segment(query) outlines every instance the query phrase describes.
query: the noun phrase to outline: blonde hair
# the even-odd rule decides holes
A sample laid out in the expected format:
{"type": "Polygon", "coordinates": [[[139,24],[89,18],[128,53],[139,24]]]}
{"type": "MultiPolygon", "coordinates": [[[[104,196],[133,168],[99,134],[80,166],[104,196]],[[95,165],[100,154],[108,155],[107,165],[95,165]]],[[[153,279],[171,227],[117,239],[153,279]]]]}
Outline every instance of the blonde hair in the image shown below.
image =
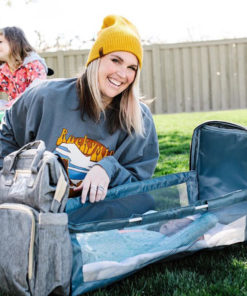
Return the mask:
{"type": "MultiPolygon", "coordinates": [[[[112,115],[109,119],[107,115],[108,124],[110,132],[113,133],[116,129],[121,128],[127,131],[130,135],[134,132],[139,135],[144,136],[144,129],[139,94],[139,84],[140,70],[138,68],[134,82],[122,93],[115,97],[107,108],[112,111],[112,115]]],[[[100,58],[91,62],[82,76],[77,79],[77,88],[80,101],[80,108],[83,120],[85,112],[86,114],[95,121],[99,121],[101,113],[106,114],[99,87],[98,78],[98,73],[100,61],[100,58]]]]}
{"type": "Polygon", "coordinates": [[[143,123],[142,112],[140,104],[139,88],[140,72],[139,68],[138,68],[135,79],[133,83],[128,89],[123,92],[120,104],[120,120],[121,126],[126,126],[126,128],[129,134],[130,134],[132,129],[138,134],[143,136],[144,132],[144,127],[143,123]]]}

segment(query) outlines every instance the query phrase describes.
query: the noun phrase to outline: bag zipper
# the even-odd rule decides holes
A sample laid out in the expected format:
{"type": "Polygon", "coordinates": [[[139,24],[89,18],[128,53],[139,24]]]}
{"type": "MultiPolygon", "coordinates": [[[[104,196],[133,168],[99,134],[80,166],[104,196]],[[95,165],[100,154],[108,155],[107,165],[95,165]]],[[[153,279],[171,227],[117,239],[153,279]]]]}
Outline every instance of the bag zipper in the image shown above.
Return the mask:
{"type": "Polygon", "coordinates": [[[35,231],[35,220],[34,215],[31,209],[24,205],[18,204],[14,204],[6,203],[0,205],[0,209],[7,209],[19,211],[28,214],[31,218],[32,223],[31,230],[31,235],[29,249],[28,275],[28,279],[31,280],[33,275],[33,265],[34,249],[35,231]]]}

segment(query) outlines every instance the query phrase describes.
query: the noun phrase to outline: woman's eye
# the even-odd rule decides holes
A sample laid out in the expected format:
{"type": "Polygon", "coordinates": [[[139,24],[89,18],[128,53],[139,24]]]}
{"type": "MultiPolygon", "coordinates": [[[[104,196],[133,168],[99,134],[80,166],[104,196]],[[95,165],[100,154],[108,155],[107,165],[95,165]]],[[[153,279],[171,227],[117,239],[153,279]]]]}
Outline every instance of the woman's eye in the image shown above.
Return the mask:
{"type": "Polygon", "coordinates": [[[112,62],[117,63],[119,62],[119,60],[115,58],[114,59],[113,57],[112,62]]]}
{"type": "Polygon", "coordinates": [[[136,72],[137,70],[137,68],[135,67],[130,67],[130,69],[136,72]]]}

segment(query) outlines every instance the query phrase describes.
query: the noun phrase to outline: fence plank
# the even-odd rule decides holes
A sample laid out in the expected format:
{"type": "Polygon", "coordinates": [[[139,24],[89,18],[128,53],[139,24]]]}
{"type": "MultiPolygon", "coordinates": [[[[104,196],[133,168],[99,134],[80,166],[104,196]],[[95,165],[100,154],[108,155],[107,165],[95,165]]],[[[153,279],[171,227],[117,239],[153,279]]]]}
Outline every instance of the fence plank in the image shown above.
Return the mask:
{"type": "Polygon", "coordinates": [[[192,82],[191,59],[191,49],[189,48],[185,48],[182,50],[183,68],[183,85],[184,93],[183,97],[184,103],[184,111],[187,112],[191,112],[192,110],[192,82]]]}
{"type": "Polygon", "coordinates": [[[78,54],[80,55],[76,55],[76,71],[75,76],[77,76],[78,77],[83,71],[84,73],[86,60],[84,56],[84,55],[78,54]]]}
{"type": "Polygon", "coordinates": [[[219,65],[219,57],[218,46],[210,46],[209,49],[210,67],[211,87],[211,94],[212,106],[212,110],[219,110],[220,108],[220,78],[219,76],[221,75],[219,65]]]}
{"type": "Polygon", "coordinates": [[[227,74],[227,47],[224,45],[220,45],[219,48],[219,58],[220,63],[219,70],[220,88],[219,109],[226,109],[230,106],[229,101],[229,91],[228,87],[229,83],[229,77],[227,74]]]}
{"type": "Polygon", "coordinates": [[[175,90],[174,84],[175,86],[174,76],[173,57],[173,53],[171,49],[166,49],[164,50],[163,59],[164,59],[162,63],[164,66],[164,84],[165,92],[164,97],[165,95],[166,108],[165,112],[171,113],[176,112],[175,99],[175,93],[174,88],[175,90]]]}
{"type": "Polygon", "coordinates": [[[161,69],[160,54],[160,50],[158,45],[154,45],[152,49],[152,57],[153,75],[153,79],[154,89],[154,95],[156,99],[154,107],[154,111],[156,114],[161,113],[163,113],[162,95],[161,76],[161,69]]]}
{"type": "Polygon", "coordinates": [[[73,55],[71,56],[69,56],[67,60],[68,66],[67,64],[68,69],[69,70],[65,72],[68,72],[68,77],[74,76],[76,75],[75,64],[75,56],[73,55]]]}
{"type": "Polygon", "coordinates": [[[237,46],[238,62],[238,86],[239,92],[240,108],[245,108],[247,107],[246,94],[246,70],[245,65],[246,61],[245,56],[246,49],[246,45],[242,44],[238,44],[237,46]]]}
{"type": "Polygon", "coordinates": [[[67,76],[65,72],[64,60],[64,56],[63,52],[58,52],[57,60],[58,68],[57,66],[58,77],[65,77],[67,76]]]}
{"type": "Polygon", "coordinates": [[[210,82],[209,63],[209,47],[201,47],[201,51],[200,49],[201,55],[201,61],[200,59],[201,65],[201,75],[200,75],[202,86],[202,91],[201,89],[202,95],[202,105],[200,109],[200,110],[205,111],[211,110],[212,108],[212,101],[210,98],[210,82]]]}
{"type": "Polygon", "coordinates": [[[192,83],[192,100],[191,105],[192,103],[191,110],[192,111],[200,111],[201,109],[201,92],[200,75],[201,67],[200,58],[201,60],[200,53],[200,48],[192,48],[191,51],[191,58],[192,70],[191,68],[192,74],[192,79],[191,77],[192,83]]]}
{"type": "Polygon", "coordinates": [[[240,102],[239,96],[238,81],[238,77],[237,72],[238,74],[237,65],[237,54],[236,43],[234,43],[229,46],[230,47],[230,51],[229,58],[231,55],[231,60],[232,64],[231,73],[230,73],[232,80],[233,91],[232,102],[231,108],[235,108],[233,109],[239,108],[240,102]]]}
{"type": "Polygon", "coordinates": [[[178,112],[183,112],[184,110],[184,106],[182,96],[183,90],[182,75],[181,60],[181,56],[180,49],[176,48],[174,50],[174,64],[175,82],[175,86],[176,110],[178,112]]]}
{"type": "Polygon", "coordinates": [[[155,113],[155,109],[156,99],[154,95],[153,86],[153,81],[152,76],[153,78],[152,57],[152,50],[148,49],[150,50],[148,50],[144,52],[144,60],[141,78],[141,84],[142,88],[141,91],[141,95],[144,96],[145,99],[155,99],[153,103],[150,107],[152,112],[155,113]]]}

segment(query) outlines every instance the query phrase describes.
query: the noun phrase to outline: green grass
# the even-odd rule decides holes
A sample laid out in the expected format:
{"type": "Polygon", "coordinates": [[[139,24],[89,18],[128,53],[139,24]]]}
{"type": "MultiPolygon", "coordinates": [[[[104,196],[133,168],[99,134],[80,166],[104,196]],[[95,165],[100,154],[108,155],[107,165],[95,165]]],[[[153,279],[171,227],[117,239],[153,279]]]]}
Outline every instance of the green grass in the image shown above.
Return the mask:
{"type": "MultiPolygon", "coordinates": [[[[247,295],[247,252],[246,244],[242,243],[224,248],[207,251],[201,251],[190,256],[170,261],[163,261],[148,266],[125,279],[115,283],[108,287],[84,295],[88,296],[141,296],[145,295],[150,296],[159,296],[161,295],[170,296],[242,296],[247,295]]],[[[208,120],[220,120],[229,121],[247,126],[247,110],[236,110],[232,111],[210,112],[159,115],[154,116],[154,119],[159,139],[160,149],[160,158],[155,173],[156,176],[189,170],[189,154],[191,138],[194,128],[201,123],[208,120]]]]}

